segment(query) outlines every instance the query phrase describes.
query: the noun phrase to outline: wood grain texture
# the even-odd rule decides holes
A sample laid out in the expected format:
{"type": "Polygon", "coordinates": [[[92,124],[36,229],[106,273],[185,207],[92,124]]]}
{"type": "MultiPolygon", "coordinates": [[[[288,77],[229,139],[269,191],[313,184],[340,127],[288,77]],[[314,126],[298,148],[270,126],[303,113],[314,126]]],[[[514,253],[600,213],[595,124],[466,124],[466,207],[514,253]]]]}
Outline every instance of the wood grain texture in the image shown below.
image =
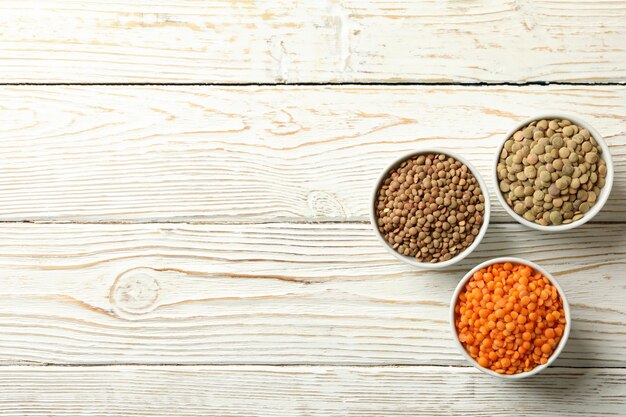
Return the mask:
{"type": "MultiPolygon", "coordinates": [[[[0,86],[0,416],[356,416],[445,415],[492,416],[622,415],[626,400],[626,307],[624,303],[626,250],[626,86],[465,87],[461,86],[167,86],[0,86]],[[456,268],[443,272],[418,272],[392,258],[375,239],[366,222],[370,188],[381,169],[394,157],[422,145],[462,151],[494,188],[489,169],[495,147],[512,124],[531,113],[549,111],[579,112],[605,135],[614,156],[617,177],[611,199],[596,222],[566,234],[541,234],[511,223],[494,199],[492,221],[509,223],[492,225],[481,247],[456,268]],[[475,263],[504,254],[536,260],[557,276],[572,305],[573,328],[570,340],[556,365],[532,380],[505,385],[470,368],[452,344],[448,321],[449,298],[459,278],[475,263]]],[[[0,2],[0,83],[197,83],[201,84],[308,83],[518,83],[545,81],[620,83],[626,81],[626,1],[519,0],[476,2],[407,1],[163,0],[159,2],[74,0],[51,2],[28,0],[0,2]]]]}
{"type": "Polygon", "coordinates": [[[321,367],[296,366],[278,367],[259,366],[217,367],[213,366],[155,367],[122,366],[114,367],[0,367],[0,408],[3,416],[169,416],[299,416],[448,416],[452,415],[501,417],[508,416],[620,416],[626,404],[624,393],[626,369],[583,369],[551,368],[528,380],[510,383],[494,380],[473,368],[421,367],[321,367]]]}
{"type": "MultiPolygon", "coordinates": [[[[483,175],[490,190],[494,190],[491,172],[495,149],[505,134],[518,120],[549,109],[580,113],[604,135],[612,151],[617,173],[611,199],[596,221],[626,221],[626,86],[578,87],[571,86],[487,88],[453,87],[139,87],[135,88],[103,86],[78,87],[24,86],[0,88],[0,221],[44,220],[49,221],[183,221],[368,220],[368,201],[375,179],[388,163],[404,153],[426,146],[462,151],[483,175]]],[[[494,222],[511,221],[492,195],[494,222]]]]}
{"type": "Polygon", "coordinates": [[[623,1],[593,1],[522,0],[470,2],[443,2],[438,0],[389,2],[382,0],[366,2],[356,0],[292,1],[281,0],[225,1],[164,0],[157,4],[140,0],[124,1],[71,0],[55,1],[3,1],[0,7],[0,82],[208,82],[227,83],[250,82],[383,82],[406,81],[427,82],[624,81],[626,77],[625,15],[626,5],[623,1]]]}
{"type": "Polygon", "coordinates": [[[492,225],[479,249],[455,269],[445,272],[419,272],[396,260],[380,246],[367,225],[347,223],[301,224],[234,224],[212,225],[165,224],[134,225],[130,224],[5,224],[0,224],[0,363],[105,364],[109,363],[286,364],[465,364],[451,340],[448,318],[449,301],[457,282],[472,265],[495,256],[518,255],[538,262],[557,276],[570,301],[574,323],[571,338],[556,364],[572,366],[625,366],[626,306],[623,301],[626,225],[587,225],[566,234],[548,234],[522,229],[521,225],[492,225]]]}

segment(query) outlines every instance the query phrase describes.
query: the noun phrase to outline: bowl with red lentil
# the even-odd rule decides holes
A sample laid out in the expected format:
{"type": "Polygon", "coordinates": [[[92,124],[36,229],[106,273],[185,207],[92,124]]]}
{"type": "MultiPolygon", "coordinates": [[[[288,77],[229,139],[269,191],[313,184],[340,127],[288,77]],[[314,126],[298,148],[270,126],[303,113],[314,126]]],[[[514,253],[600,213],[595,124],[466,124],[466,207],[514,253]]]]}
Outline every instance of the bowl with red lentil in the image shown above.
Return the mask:
{"type": "Polygon", "coordinates": [[[452,152],[434,149],[420,149],[404,155],[395,160],[384,169],[374,187],[370,203],[370,221],[378,239],[393,256],[415,267],[430,269],[441,269],[457,263],[469,255],[480,243],[488,226],[490,214],[490,201],[486,185],[476,169],[464,158],[452,152]]]}
{"type": "Polygon", "coordinates": [[[579,226],[591,220],[602,208],[608,199],[613,184],[614,168],[608,145],[597,130],[579,116],[560,113],[546,113],[518,122],[506,135],[496,152],[492,173],[496,187],[496,196],[507,213],[521,224],[540,231],[565,231],[579,226]]]}
{"type": "Polygon", "coordinates": [[[519,379],[537,374],[554,362],[563,349],[568,339],[571,325],[570,309],[564,292],[551,274],[540,266],[530,261],[512,257],[503,257],[484,262],[469,271],[459,283],[452,297],[450,312],[451,328],[455,344],[466,359],[481,371],[489,375],[507,379],[519,379]]]}

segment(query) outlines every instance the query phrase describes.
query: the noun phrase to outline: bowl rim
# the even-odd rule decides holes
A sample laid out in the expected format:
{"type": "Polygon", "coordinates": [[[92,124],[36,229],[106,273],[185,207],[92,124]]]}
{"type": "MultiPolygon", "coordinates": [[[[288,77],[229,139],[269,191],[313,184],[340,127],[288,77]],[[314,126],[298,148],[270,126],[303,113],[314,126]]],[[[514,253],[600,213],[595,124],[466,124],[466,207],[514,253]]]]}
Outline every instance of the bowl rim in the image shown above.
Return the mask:
{"type": "Polygon", "coordinates": [[[390,253],[398,259],[417,268],[434,270],[446,268],[461,261],[469,255],[481,242],[488,228],[489,224],[491,210],[490,203],[490,196],[487,186],[479,172],[467,159],[452,151],[428,147],[421,147],[403,154],[389,163],[379,175],[376,181],[372,191],[369,203],[370,224],[374,231],[377,238],[390,253]],[[388,242],[384,239],[378,229],[376,212],[375,207],[379,188],[386,178],[388,173],[406,160],[414,156],[424,154],[443,154],[452,157],[467,166],[469,170],[477,180],[484,198],[484,208],[483,221],[478,234],[471,245],[454,257],[446,261],[434,263],[420,262],[410,257],[401,254],[391,247],[388,242]]]}
{"type": "Polygon", "coordinates": [[[449,318],[454,344],[468,362],[485,374],[507,380],[514,380],[523,379],[537,374],[551,365],[558,357],[564,348],[568,340],[571,328],[571,316],[570,307],[565,293],[553,275],[542,267],[535,263],[529,260],[517,257],[499,257],[484,261],[467,272],[457,285],[451,299],[449,314],[449,318]],[[565,329],[557,347],[549,358],[547,363],[536,367],[529,371],[511,375],[501,374],[480,366],[475,359],[473,359],[465,349],[459,340],[455,324],[455,306],[460,293],[465,285],[475,272],[479,270],[495,263],[503,263],[508,262],[521,264],[529,266],[542,274],[550,280],[551,284],[555,286],[561,298],[566,319],[565,329]]]}
{"type": "Polygon", "coordinates": [[[614,174],[614,166],[608,145],[600,133],[590,124],[581,117],[575,114],[560,112],[545,112],[525,119],[517,123],[509,130],[501,141],[497,148],[491,170],[494,183],[496,198],[507,213],[517,222],[533,229],[541,231],[556,232],[570,230],[586,223],[592,219],[603,207],[608,199],[613,186],[614,174]],[[563,224],[556,226],[551,225],[545,226],[529,221],[518,215],[507,203],[499,187],[499,182],[497,170],[501,152],[505,143],[516,131],[534,121],[545,119],[566,119],[588,130],[602,149],[602,158],[605,162],[607,167],[607,174],[604,187],[603,186],[595,204],[581,219],[568,224],[563,224]]]}

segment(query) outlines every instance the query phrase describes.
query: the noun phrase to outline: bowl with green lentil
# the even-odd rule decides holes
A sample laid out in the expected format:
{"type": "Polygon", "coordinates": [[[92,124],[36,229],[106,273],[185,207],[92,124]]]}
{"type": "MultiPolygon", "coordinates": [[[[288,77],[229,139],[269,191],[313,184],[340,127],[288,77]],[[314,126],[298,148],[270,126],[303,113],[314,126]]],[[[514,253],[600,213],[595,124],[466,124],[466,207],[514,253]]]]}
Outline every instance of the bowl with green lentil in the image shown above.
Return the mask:
{"type": "Polygon", "coordinates": [[[393,256],[415,267],[429,269],[442,269],[460,261],[469,255],[478,245],[486,232],[490,215],[490,201],[486,185],[476,169],[464,158],[452,152],[434,149],[419,149],[396,159],[383,170],[374,187],[370,204],[370,221],[378,239],[393,256]]]}
{"type": "Polygon", "coordinates": [[[493,170],[494,180],[497,186],[496,195],[504,209],[518,222],[536,230],[549,231],[563,231],[577,227],[591,220],[601,209],[609,197],[613,182],[613,165],[608,146],[598,131],[580,117],[567,114],[542,114],[520,122],[509,131],[497,151],[493,170]]]}

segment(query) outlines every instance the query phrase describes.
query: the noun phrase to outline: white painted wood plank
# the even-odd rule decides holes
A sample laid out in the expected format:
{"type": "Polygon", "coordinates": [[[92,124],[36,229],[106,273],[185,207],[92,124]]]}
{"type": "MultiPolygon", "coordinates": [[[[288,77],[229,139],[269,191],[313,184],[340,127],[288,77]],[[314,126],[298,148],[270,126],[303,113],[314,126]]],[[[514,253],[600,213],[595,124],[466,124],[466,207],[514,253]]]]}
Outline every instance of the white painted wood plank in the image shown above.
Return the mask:
{"type": "Polygon", "coordinates": [[[624,389],[626,382],[626,369],[584,369],[548,368],[544,373],[530,379],[511,383],[503,382],[482,374],[473,368],[461,367],[321,367],[295,366],[278,367],[258,366],[189,366],[54,367],[0,367],[0,407],[3,416],[185,416],[325,416],[448,416],[452,415],[501,417],[513,415],[522,417],[539,416],[620,416],[626,404],[624,389]]]}
{"type": "Polygon", "coordinates": [[[4,224],[0,224],[0,363],[24,363],[103,364],[110,363],[287,364],[464,364],[462,356],[455,350],[449,333],[448,312],[450,297],[460,277],[475,264],[496,256],[516,255],[536,261],[557,276],[570,301],[574,322],[571,338],[557,364],[572,366],[625,366],[626,333],[625,277],[624,273],[626,225],[588,225],[564,234],[546,234],[522,229],[519,225],[492,225],[482,245],[459,266],[449,272],[424,272],[415,270],[396,260],[381,247],[366,224],[240,224],[212,225],[164,224],[4,224]]]}
{"type": "Polygon", "coordinates": [[[626,81],[626,45],[626,3],[622,1],[496,0],[478,2],[394,1],[377,0],[366,2],[356,0],[290,1],[285,0],[225,1],[164,0],[157,3],[138,0],[120,2],[92,0],[66,0],[51,2],[39,0],[13,0],[0,3],[0,82],[213,82],[226,83],[249,82],[385,82],[404,81],[429,82],[626,81]]]}
{"type": "MultiPolygon", "coordinates": [[[[422,146],[459,150],[477,166],[492,191],[491,167],[496,147],[513,124],[532,114],[552,109],[580,113],[608,139],[618,172],[612,196],[597,220],[626,222],[626,86],[575,87],[571,86],[486,88],[460,87],[229,87],[126,87],[4,86],[0,90],[0,220],[131,221],[200,221],[301,219],[366,221],[371,188],[380,171],[395,157],[422,146]]],[[[492,196],[495,221],[511,221],[492,196]]]]}

